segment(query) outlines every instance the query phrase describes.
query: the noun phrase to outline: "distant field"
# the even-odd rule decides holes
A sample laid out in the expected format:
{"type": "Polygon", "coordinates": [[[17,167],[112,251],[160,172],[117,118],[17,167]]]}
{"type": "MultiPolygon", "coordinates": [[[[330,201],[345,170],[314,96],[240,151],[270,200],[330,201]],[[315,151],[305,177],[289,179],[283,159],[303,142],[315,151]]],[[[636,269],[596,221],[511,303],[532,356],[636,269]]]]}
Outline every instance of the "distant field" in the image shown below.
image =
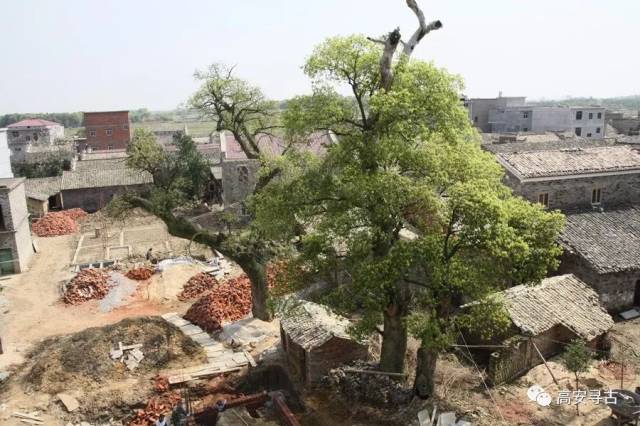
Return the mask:
{"type": "Polygon", "coordinates": [[[199,137],[207,136],[216,129],[216,124],[212,121],[172,121],[168,122],[164,121],[144,121],[146,122],[133,123],[133,128],[143,128],[149,130],[182,130],[186,124],[190,136],[199,137]]]}

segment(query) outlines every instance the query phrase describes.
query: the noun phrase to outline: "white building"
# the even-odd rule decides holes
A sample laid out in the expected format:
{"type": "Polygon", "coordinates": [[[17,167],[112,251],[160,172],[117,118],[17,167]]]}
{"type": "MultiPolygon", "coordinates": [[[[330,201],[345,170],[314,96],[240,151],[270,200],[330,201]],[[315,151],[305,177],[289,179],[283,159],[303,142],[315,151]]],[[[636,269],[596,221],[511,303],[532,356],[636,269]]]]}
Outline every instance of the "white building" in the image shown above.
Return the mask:
{"type": "Polygon", "coordinates": [[[14,162],[20,162],[24,161],[27,152],[34,150],[40,150],[44,147],[49,147],[54,145],[56,141],[64,138],[64,126],[57,123],[41,119],[27,119],[7,126],[8,145],[14,162]]]}
{"type": "Polygon", "coordinates": [[[10,162],[10,151],[8,147],[7,136],[7,128],[0,128],[0,178],[13,178],[13,175],[10,162]]]}

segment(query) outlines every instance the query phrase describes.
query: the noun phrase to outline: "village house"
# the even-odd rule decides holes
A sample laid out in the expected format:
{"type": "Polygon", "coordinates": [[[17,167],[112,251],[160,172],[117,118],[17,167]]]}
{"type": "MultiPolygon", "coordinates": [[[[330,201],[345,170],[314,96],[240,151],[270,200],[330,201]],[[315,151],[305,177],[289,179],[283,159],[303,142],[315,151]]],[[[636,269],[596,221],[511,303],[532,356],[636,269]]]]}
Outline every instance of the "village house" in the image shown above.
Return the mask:
{"type": "Polygon", "coordinates": [[[566,217],[566,226],[561,236],[561,242],[565,250],[561,260],[560,273],[571,272],[594,288],[599,295],[603,305],[611,312],[618,312],[634,307],[640,306],[640,208],[636,206],[620,206],[622,207],[601,211],[587,211],[568,213],[566,217]]]}
{"type": "Polygon", "coordinates": [[[147,173],[126,167],[126,158],[117,158],[78,161],[74,163],[74,170],[65,171],[59,177],[28,179],[26,183],[26,194],[31,211],[35,217],[43,214],[50,209],[60,209],[81,208],[89,212],[94,212],[107,205],[114,196],[129,191],[140,191],[152,182],[152,176],[147,173]]]}
{"type": "Polygon", "coordinates": [[[474,348],[473,354],[480,364],[487,368],[487,373],[492,383],[497,384],[516,378],[535,366],[543,363],[543,357],[547,358],[561,352],[567,343],[579,338],[595,349],[600,347],[606,332],[613,326],[613,320],[601,305],[595,291],[572,274],[568,274],[545,279],[538,285],[519,285],[499,293],[511,323],[507,332],[488,341],[475,338],[474,343],[501,345],[505,347],[497,350],[489,348],[474,348]]]}
{"type": "Polygon", "coordinates": [[[82,151],[86,150],[90,151],[119,150],[126,149],[131,141],[131,125],[128,111],[106,111],[104,112],[84,112],[84,123],[86,134],[86,140],[83,141],[78,148],[82,151]]]}
{"type": "Polygon", "coordinates": [[[606,131],[605,108],[597,106],[571,107],[555,107],[527,105],[524,97],[504,97],[500,96],[496,98],[470,99],[465,101],[471,122],[483,132],[488,133],[546,132],[551,131],[570,131],[579,137],[592,138],[604,138],[606,131]]]}
{"type": "Polygon", "coordinates": [[[506,171],[505,182],[519,195],[532,202],[538,202],[551,209],[569,210],[573,209],[592,208],[604,209],[621,204],[633,204],[640,203],[640,152],[636,147],[629,145],[606,145],[587,147],[559,147],[545,150],[506,152],[497,153],[496,158],[506,171]]]}
{"type": "Polygon", "coordinates": [[[29,218],[26,204],[24,178],[0,178],[0,275],[23,272],[27,270],[34,253],[29,224],[29,218]]]}
{"type": "Polygon", "coordinates": [[[289,310],[280,321],[282,345],[290,374],[295,379],[307,384],[313,384],[327,374],[329,370],[357,359],[366,359],[368,351],[368,346],[355,340],[347,332],[350,322],[345,318],[332,313],[326,307],[302,300],[301,304],[289,310]]]}
{"type": "Polygon", "coordinates": [[[10,151],[8,147],[7,132],[7,128],[0,128],[0,178],[12,178],[13,176],[10,160],[10,151]]]}
{"type": "Polygon", "coordinates": [[[636,136],[640,135],[640,111],[634,116],[624,112],[611,112],[607,111],[607,120],[610,125],[618,132],[623,135],[632,136],[636,136]]]}
{"type": "Polygon", "coordinates": [[[64,126],[58,123],[42,119],[27,119],[11,124],[7,127],[8,133],[8,146],[11,152],[11,161],[17,163],[27,162],[27,152],[38,151],[45,151],[49,148],[53,147],[56,143],[64,138],[64,126]]]}

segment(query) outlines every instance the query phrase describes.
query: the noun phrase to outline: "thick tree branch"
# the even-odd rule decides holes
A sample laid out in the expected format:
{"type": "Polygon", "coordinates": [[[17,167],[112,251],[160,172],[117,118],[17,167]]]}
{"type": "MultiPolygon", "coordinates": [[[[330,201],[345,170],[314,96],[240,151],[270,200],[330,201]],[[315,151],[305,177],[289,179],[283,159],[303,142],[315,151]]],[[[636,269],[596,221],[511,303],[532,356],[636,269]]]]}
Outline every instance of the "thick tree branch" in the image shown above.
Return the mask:
{"type": "Polygon", "coordinates": [[[431,22],[427,25],[424,14],[417,4],[416,0],[407,0],[406,2],[408,7],[414,12],[419,22],[419,27],[410,38],[408,42],[404,43],[404,54],[410,57],[415,48],[426,34],[434,30],[440,29],[442,27],[442,23],[438,20],[431,22]]]}

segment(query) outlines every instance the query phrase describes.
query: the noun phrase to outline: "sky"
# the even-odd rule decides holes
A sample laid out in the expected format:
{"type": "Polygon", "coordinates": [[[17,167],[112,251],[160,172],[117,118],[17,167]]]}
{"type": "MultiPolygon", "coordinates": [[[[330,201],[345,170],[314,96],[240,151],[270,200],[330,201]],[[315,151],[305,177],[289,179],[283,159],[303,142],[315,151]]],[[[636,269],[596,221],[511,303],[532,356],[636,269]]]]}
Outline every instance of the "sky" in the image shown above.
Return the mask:
{"type": "MultiPolygon", "coordinates": [[[[192,73],[215,62],[236,66],[237,74],[261,88],[269,98],[282,99],[309,92],[311,86],[301,67],[315,45],[332,36],[358,33],[377,37],[399,26],[406,40],[417,27],[416,19],[403,0],[101,0],[3,0],[0,9],[3,41],[0,58],[0,113],[59,112],[147,108],[151,110],[172,110],[185,102],[198,86],[192,73]]],[[[462,76],[466,84],[465,94],[472,97],[519,96],[538,100],[577,96],[607,97],[640,94],[640,57],[636,49],[640,34],[636,21],[640,13],[640,0],[418,0],[428,20],[440,19],[445,27],[426,36],[413,55],[462,76]]]]}

